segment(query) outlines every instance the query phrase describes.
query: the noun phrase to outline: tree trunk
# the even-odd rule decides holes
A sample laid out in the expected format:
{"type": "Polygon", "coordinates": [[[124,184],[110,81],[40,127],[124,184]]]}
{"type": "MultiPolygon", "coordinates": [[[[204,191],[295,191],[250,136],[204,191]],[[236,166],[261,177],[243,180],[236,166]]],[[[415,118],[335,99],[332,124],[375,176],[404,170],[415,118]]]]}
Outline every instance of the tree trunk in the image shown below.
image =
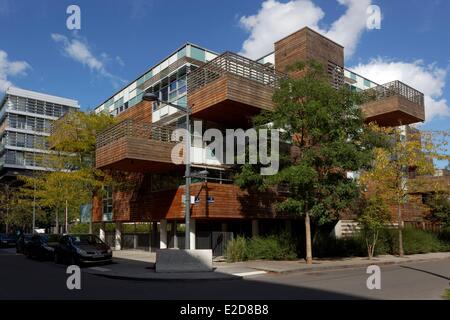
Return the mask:
{"type": "Polygon", "coordinates": [[[56,234],[59,234],[60,233],[59,230],[60,232],[59,227],[59,217],[58,210],[56,210],[55,215],[55,224],[56,234]]]}
{"type": "Polygon", "coordinates": [[[312,264],[312,252],[311,237],[310,218],[309,213],[306,213],[305,218],[305,227],[306,247],[306,263],[308,264],[312,264]]]}
{"type": "Polygon", "coordinates": [[[402,204],[398,203],[398,252],[400,257],[403,257],[404,253],[403,244],[403,236],[402,232],[403,226],[402,216],[401,205],[402,204]]]}

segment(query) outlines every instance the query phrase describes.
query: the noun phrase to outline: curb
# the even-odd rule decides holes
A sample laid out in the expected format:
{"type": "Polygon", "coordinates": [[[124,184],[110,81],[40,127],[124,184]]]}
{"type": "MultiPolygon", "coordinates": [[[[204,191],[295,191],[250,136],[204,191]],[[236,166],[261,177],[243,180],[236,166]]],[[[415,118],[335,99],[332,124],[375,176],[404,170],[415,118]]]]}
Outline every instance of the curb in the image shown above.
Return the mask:
{"type": "MultiPolygon", "coordinates": [[[[143,277],[129,276],[113,274],[97,273],[85,272],[92,275],[97,276],[113,279],[122,280],[145,281],[162,281],[166,282],[171,281],[175,281],[179,282],[181,281],[185,282],[196,281],[229,281],[240,280],[244,277],[233,275],[228,275],[225,277],[216,277],[218,278],[206,277],[193,278],[181,277],[168,278],[160,277],[143,277]]],[[[174,274],[176,273],[171,273],[174,274]]]]}
{"type": "Polygon", "coordinates": [[[349,264],[337,266],[310,267],[302,269],[297,269],[281,271],[276,271],[259,268],[254,268],[252,269],[266,271],[273,274],[291,274],[296,273],[315,272],[319,272],[323,270],[331,271],[336,270],[336,271],[344,269],[354,269],[363,268],[372,265],[396,265],[406,263],[424,262],[431,261],[437,261],[441,260],[450,259],[450,257],[443,257],[441,258],[430,258],[414,259],[410,259],[402,261],[382,261],[377,263],[376,261],[369,262],[357,265],[353,264],[349,264]]]}

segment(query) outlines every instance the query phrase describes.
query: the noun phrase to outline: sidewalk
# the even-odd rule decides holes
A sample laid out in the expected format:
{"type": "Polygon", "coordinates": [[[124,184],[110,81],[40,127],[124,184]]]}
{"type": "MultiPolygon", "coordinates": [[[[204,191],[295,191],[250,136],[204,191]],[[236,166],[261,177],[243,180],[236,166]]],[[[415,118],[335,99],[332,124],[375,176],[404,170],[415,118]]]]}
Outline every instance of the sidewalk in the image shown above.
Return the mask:
{"type": "Polygon", "coordinates": [[[286,261],[276,261],[258,260],[232,263],[220,262],[216,262],[215,265],[218,269],[223,270],[230,268],[234,269],[242,267],[282,274],[284,273],[299,272],[310,272],[322,270],[328,270],[365,267],[371,265],[381,265],[398,264],[418,262],[446,259],[450,259],[450,252],[441,252],[437,253],[433,253],[409,255],[402,257],[387,255],[378,256],[370,260],[364,257],[343,258],[329,259],[315,259],[312,265],[307,265],[304,260],[286,261]]]}
{"type": "Polygon", "coordinates": [[[220,262],[213,262],[215,270],[212,272],[178,273],[155,273],[155,253],[135,250],[113,251],[113,263],[106,265],[82,268],[84,272],[101,276],[119,279],[140,280],[187,281],[192,280],[196,281],[201,280],[233,280],[262,275],[268,273],[274,273],[281,274],[297,272],[312,272],[324,270],[336,270],[350,268],[357,268],[366,267],[370,265],[381,265],[398,264],[427,261],[446,259],[450,259],[450,252],[438,253],[419,254],[400,257],[388,255],[383,256],[379,256],[371,260],[359,257],[353,258],[323,259],[315,259],[312,265],[307,265],[304,260],[286,261],[274,261],[258,260],[232,263],[220,262]]]}

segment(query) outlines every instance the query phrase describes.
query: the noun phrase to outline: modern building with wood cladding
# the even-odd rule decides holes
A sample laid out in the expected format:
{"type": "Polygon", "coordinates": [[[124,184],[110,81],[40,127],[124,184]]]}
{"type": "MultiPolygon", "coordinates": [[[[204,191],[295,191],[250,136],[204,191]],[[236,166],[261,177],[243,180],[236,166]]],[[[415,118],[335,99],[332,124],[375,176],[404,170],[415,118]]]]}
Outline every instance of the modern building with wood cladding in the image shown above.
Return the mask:
{"type": "Polygon", "coordinates": [[[216,128],[223,132],[227,129],[249,129],[252,125],[251,118],[263,110],[273,110],[272,95],[282,77],[301,77],[301,72],[287,72],[285,67],[296,61],[313,58],[324,64],[330,77],[331,84],[336,87],[347,85],[353,90],[368,90],[376,95],[377,99],[361,106],[368,122],[375,121],[383,126],[402,126],[424,121],[424,99],[422,93],[398,81],[385,84],[378,84],[344,68],[344,47],[308,28],[304,28],[274,43],[274,51],[257,60],[252,60],[231,52],[219,54],[188,43],[96,108],[96,112],[107,112],[119,118],[119,122],[97,136],[96,168],[127,172],[127,176],[133,188],[112,190],[103,198],[94,198],[93,213],[93,222],[116,222],[116,236],[120,239],[120,224],[126,222],[153,222],[152,247],[184,247],[184,237],[173,230],[184,226],[184,166],[173,163],[171,153],[175,144],[169,137],[175,128],[185,128],[184,113],[168,105],[141,101],[144,90],[154,92],[161,100],[192,108],[192,119],[202,123],[202,132],[193,131],[194,142],[190,153],[193,170],[207,170],[207,177],[192,180],[191,189],[192,200],[191,209],[191,248],[212,248],[215,255],[220,255],[226,240],[237,234],[255,235],[275,230],[294,229],[293,224],[301,223],[297,217],[279,215],[274,209],[275,199],[283,196],[282,188],[266,193],[249,193],[233,184],[233,169],[228,165],[224,164],[207,148],[205,142],[196,142],[195,136],[201,136],[208,128],[216,128]]]}

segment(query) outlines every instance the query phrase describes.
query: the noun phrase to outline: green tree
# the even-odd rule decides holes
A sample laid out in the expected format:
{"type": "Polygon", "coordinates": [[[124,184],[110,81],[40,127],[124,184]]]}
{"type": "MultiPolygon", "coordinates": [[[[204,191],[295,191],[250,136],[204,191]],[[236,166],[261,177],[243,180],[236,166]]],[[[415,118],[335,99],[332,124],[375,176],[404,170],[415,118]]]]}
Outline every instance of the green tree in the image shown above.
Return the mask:
{"type": "MultiPolygon", "coordinates": [[[[120,178],[114,180],[114,175],[120,175],[120,173],[112,173],[108,171],[96,169],[95,164],[96,137],[98,133],[104,130],[114,124],[116,120],[108,114],[104,113],[98,113],[70,112],[54,123],[49,141],[50,146],[55,152],[55,157],[53,162],[60,168],[60,175],[54,177],[54,181],[55,191],[59,186],[64,189],[66,185],[72,186],[78,195],[78,202],[74,197],[73,205],[79,209],[79,205],[83,202],[85,203],[89,201],[96,195],[101,194],[105,186],[111,185],[116,181],[120,181],[120,178]]],[[[68,199],[72,199],[72,195],[67,195],[68,199]]]]}
{"type": "Polygon", "coordinates": [[[446,228],[450,227],[450,196],[448,192],[440,192],[433,195],[426,203],[431,209],[432,219],[441,222],[443,227],[446,228]]]}
{"type": "Polygon", "coordinates": [[[365,240],[369,259],[373,258],[375,252],[375,248],[378,241],[380,232],[386,227],[386,223],[389,222],[391,217],[389,209],[382,199],[378,197],[374,196],[367,199],[361,214],[357,220],[362,230],[362,234],[365,240]]]}
{"type": "Polygon", "coordinates": [[[273,112],[264,112],[253,119],[257,128],[280,128],[280,139],[290,146],[291,154],[282,156],[278,173],[271,176],[261,176],[254,166],[244,165],[237,176],[236,183],[243,188],[255,188],[259,191],[281,185],[288,189],[287,196],[276,204],[277,211],[304,217],[306,240],[306,262],[312,264],[311,221],[319,225],[337,219],[339,213],[346,209],[360,194],[358,186],[353,180],[347,177],[347,172],[360,170],[368,167],[372,159],[372,150],[377,136],[369,127],[365,126],[363,116],[358,106],[363,100],[363,96],[344,87],[336,89],[331,86],[329,78],[320,64],[314,61],[296,63],[290,69],[305,70],[304,76],[296,79],[292,78],[283,79],[273,96],[275,107],[273,112]]]}
{"type": "Polygon", "coordinates": [[[402,127],[396,127],[392,128],[377,128],[380,133],[389,138],[390,142],[385,146],[381,148],[376,148],[374,162],[372,168],[362,173],[360,181],[367,188],[369,193],[374,194],[383,199],[389,204],[395,204],[397,208],[398,238],[398,252],[401,257],[404,253],[403,244],[403,229],[402,206],[409,201],[409,194],[413,191],[417,191],[424,189],[429,191],[439,187],[430,179],[419,178],[409,179],[409,173],[412,172],[416,175],[420,176],[433,174],[435,170],[435,161],[448,161],[449,157],[446,145],[446,139],[447,133],[443,132],[431,132],[421,131],[409,128],[404,131],[402,127]]]}

